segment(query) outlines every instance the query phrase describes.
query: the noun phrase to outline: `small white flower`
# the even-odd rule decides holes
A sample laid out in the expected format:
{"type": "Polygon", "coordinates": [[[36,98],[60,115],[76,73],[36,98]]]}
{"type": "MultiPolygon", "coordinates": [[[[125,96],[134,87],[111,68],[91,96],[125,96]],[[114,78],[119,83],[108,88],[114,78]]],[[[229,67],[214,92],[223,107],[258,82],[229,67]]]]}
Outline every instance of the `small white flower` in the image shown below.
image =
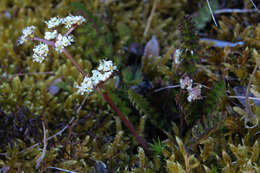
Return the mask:
{"type": "Polygon", "coordinates": [[[63,17],[62,23],[65,24],[65,28],[71,28],[71,26],[76,24],[79,25],[86,21],[84,17],[80,16],[68,16],[64,18],[63,17]]]}
{"type": "Polygon", "coordinates": [[[181,49],[177,49],[175,52],[175,58],[174,56],[175,60],[174,58],[175,64],[179,64],[180,62],[180,56],[182,52],[182,50],[181,49]]]}
{"type": "Polygon", "coordinates": [[[180,84],[182,89],[185,89],[187,86],[187,89],[189,89],[193,86],[192,85],[193,80],[191,79],[187,76],[183,79],[180,79],[180,84]]]}
{"type": "Polygon", "coordinates": [[[188,102],[191,102],[193,98],[192,99],[192,95],[189,95],[187,98],[188,102]]]}
{"type": "Polygon", "coordinates": [[[112,73],[110,70],[109,72],[105,72],[103,75],[101,80],[104,81],[105,81],[111,77],[112,73]]]}
{"type": "Polygon", "coordinates": [[[52,28],[57,26],[61,24],[63,20],[64,19],[62,19],[58,17],[54,17],[49,20],[50,21],[45,21],[46,25],[47,23],[48,28],[52,28]]]}
{"type": "Polygon", "coordinates": [[[76,88],[78,88],[78,91],[77,92],[82,95],[85,93],[87,93],[87,94],[92,92],[94,87],[93,84],[92,79],[88,77],[85,77],[82,83],[81,84],[81,85],[76,84],[76,88]]]}
{"type": "Polygon", "coordinates": [[[65,47],[71,45],[71,42],[75,41],[73,40],[72,36],[69,36],[65,37],[67,36],[62,36],[60,33],[57,38],[57,41],[55,43],[55,50],[61,53],[62,53],[62,52],[64,48],[65,47]]]}
{"type": "Polygon", "coordinates": [[[34,35],[35,26],[30,26],[26,27],[25,29],[23,29],[22,33],[23,33],[19,40],[18,39],[18,44],[22,45],[29,37],[33,37],[34,36],[33,33],[34,35]]]}
{"type": "Polygon", "coordinates": [[[33,54],[32,58],[33,56],[33,61],[36,62],[42,63],[45,58],[45,57],[37,54],[33,54]]]}
{"type": "Polygon", "coordinates": [[[35,53],[39,55],[42,55],[47,56],[49,49],[48,50],[48,45],[44,43],[42,43],[38,44],[37,46],[35,46],[33,50],[34,52],[35,53]]]}
{"type": "Polygon", "coordinates": [[[188,89],[189,95],[187,99],[190,103],[192,100],[196,100],[201,98],[201,85],[197,85],[196,87],[188,89]]]}
{"type": "Polygon", "coordinates": [[[108,61],[102,60],[104,61],[101,61],[99,65],[98,70],[106,72],[112,72],[118,68],[112,64],[114,63],[110,60],[108,61]]]}
{"type": "Polygon", "coordinates": [[[54,32],[45,32],[45,34],[44,38],[47,40],[51,40],[56,38],[58,33],[57,34],[57,30],[52,31],[54,32]]]}
{"type": "Polygon", "coordinates": [[[102,81],[103,75],[100,71],[96,70],[92,70],[92,74],[93,74],[91,78],[93,82],[94,85],[97,85],[102,81]]]}
{"type": "Polygon", "coordinates": [[[48,53],[49,52],[48,45],[43,43],[41,43],[39,44],[33,48],[34,53],[33,56],[33,61],[40,62],[40,63],[44,60],[48,53]]]}

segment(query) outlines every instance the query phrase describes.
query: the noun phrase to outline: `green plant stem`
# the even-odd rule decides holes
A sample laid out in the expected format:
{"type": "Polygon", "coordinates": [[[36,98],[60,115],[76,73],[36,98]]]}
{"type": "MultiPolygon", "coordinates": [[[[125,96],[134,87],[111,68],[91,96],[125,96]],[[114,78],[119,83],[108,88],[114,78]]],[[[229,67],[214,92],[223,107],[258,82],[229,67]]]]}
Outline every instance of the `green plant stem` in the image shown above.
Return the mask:
{"type": "MultiPolygon", "coordinates": [[[[136,139],[141,147],[149,154],[150,152],[149,147],[146,141],[143,137],[138,134],[131,122],[127,120],[123,114],[111,99],[108,93],[103,93],[100,88],[99,86],[96,88],[99,93],[100,93],[103,98],[110,106],[116,113],[124,124],[136,138],[136,139]]],[[[86,72],[85,72],[75,60],[69,53],[66,49],[63,49],[63,53],[69,58],[72,63],[83,76],[87,76],[86,72]]]]}

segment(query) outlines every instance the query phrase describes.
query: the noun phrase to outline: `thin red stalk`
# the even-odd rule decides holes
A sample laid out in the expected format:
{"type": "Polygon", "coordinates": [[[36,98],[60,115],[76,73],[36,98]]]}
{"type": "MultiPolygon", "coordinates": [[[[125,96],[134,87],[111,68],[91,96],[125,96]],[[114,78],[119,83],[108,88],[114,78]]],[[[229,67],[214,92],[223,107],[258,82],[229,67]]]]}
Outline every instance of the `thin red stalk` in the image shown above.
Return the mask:
{"type": "Polygon", "coordinates": [[[143,148],[147,153],[150,153],[149,147],[147,143],[144,138],[139,135],[132,124],[133,123],[131,123],[127,120],[123,114],[117,107],[114,103],[109,96],[109,94],[107,93],[102,93],[102,92],[99,87],[97,87],[97,91],[100,93],[103,98],[110,106],[116,113],[124,124],[136,138],[138,142],[143,148]]]}
{"type": "Polygon", "coordinates": [[[85,72],[75,60],[64,47],[63,52],[68,58],[69,58],[72,63],[83,76],[87,76],[86,72],[85,72]]]}
{"type": "Polygon", "coordinates": [[[51,46],[55,47],[55,42],[43,39],[37,37],[33,37],[32,40],[34,40],[42,42],[51,46]]]}
{"type": "Polygon", "coordinates": [[[78,25],[74,25],[74,26],[70,28],[67,32],[67,34],[66,32],[64,36],[67,36],[72,32],[78,27],[78,25]]]}

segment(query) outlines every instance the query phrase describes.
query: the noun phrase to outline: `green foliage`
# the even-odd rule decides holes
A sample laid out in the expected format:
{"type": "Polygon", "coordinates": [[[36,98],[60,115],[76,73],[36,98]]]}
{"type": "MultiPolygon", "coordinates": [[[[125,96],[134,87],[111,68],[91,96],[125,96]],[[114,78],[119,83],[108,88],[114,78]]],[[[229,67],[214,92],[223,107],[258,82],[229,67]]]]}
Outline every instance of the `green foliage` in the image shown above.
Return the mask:
{"type": "Polygon", "coordinates": [[[122,72],[123,82],[128,85],[136,85],[141,83],[143,79],[142,75],[142,71],[141,70],[137,70],[133,72],[133,70],[129,67],[122,70],[122,72]]]}
{"type": "Polygon", "coordinates": [[[226,89],[225,85],[225,81],[223,80],[221,80],[219,81],[214,84],[214,88],[212,88],[210,92],[209,92],[205,101],[205,109],[206,113],[210,114],[213,113],[214,110],[217,110],[217,104],[218,106],[220,102],[222,97],[224,96],[226,89]]]}
{"type": "Polygon", "coordinates": [[[183,23],[180,26],[180,46],[177,47],[183,50],[183,52],[181,56],[183,59],[181,70],[184,71],[185,71],[188,73],[193,73],[197,71],[195,64],[197,63],[198,59],[197,52],[199,48],[197,32],[195,25],[191,18],[189,16],[185,16],[183,19],[183,23]]]}
{"type": "Polygon", "coordinates": [[[134,107],[141,113],[139,114],[150,115],[154,112],[148,101],[142,96],[131,89],[129,89],[128,92],[129,99],[134,107]]]}
{"type": "Polygon", "coordinates": [[[150,144],[151,148],[151,152],[152,151],[154,155],[160,155],[163,151],[166,146],[165,144],[160,141],[159,136],[157,139],[153,139],[153,143],[150,144]]]}
{"type": "Polygon", "coordinates": [[[128,116],[132,111],[129,107],[126,101],[125,102],[122,98],[118,97],[115,93],[110,93],[110,96],[114,103],[117,105],[124,115],[128,116]]]}

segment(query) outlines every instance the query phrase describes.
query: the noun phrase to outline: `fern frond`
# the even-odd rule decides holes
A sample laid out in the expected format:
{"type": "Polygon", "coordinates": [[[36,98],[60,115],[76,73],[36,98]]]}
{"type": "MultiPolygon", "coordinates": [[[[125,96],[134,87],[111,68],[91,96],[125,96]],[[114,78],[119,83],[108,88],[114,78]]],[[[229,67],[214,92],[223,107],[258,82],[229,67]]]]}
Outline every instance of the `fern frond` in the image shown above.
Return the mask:
{"type": "Polygon", "coordinates": [[[137,93],[131,89],[129,89],[128,92],[128,94],[130,101],[135,108],[140,112],[140,114],[148,115],[152,113],[153,112],[154,112],[148,101],[141,95],[137,93]]]}
{"type": "Polygon", "coordinates": [[[212,114],[212,111],[216,110],[216,107],[220,101],[220,99],[224,96],[226,88],[225,89],[225,84],[224,80],[221,80],[219,81],[214,84],[214,88],[211,90],[207,96],[205,103],[206,105],[205,109],[206,113],[210,114],[211,112],[212,114]]]}

